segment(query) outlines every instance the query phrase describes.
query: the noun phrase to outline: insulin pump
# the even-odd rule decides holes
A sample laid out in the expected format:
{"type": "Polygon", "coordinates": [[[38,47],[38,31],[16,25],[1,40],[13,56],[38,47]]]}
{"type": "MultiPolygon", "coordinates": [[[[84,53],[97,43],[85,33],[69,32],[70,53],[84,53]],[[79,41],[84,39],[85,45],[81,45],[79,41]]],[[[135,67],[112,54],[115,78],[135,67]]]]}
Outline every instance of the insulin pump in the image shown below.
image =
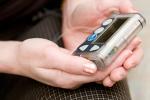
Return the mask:
{"type": "Polygon", "coordinates": [[[146,23],[146,21],[144,17],[141,14],[137,13],[129,13],[127,14],[112,14],[112,16],[103,22],[99,28],[94,31],[93,31],[92,35],[91,35],[86,39],[84,43],[79,46],[73,54],[79,56],[86,58],[92,61],[97,65],[98,69],[104,69],[108,67],[117,57],[119,54],[133,39],[142,29],[146,23]]]}

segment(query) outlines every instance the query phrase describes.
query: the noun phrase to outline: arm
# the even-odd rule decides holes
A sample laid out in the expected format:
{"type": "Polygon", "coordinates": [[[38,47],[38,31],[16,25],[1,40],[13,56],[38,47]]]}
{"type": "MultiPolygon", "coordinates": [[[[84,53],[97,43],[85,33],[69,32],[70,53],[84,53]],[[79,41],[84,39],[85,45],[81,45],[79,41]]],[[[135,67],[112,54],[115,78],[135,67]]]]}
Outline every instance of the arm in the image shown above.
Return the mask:
{"type": "Polygon", "coordinates": [[[28,77],[36,80],[45,84],[50,85],[55,87],[68,88],[66,89],[74,88],[83,84],[95,81],[97,79],[92,75],[97,72],[96,71],[97,69],[95,65],[91,62],[83,58],[74,56],[67,50],[59,47],[54,43],[48,40],[35,38],[37,39],[29,39],[22,42],[9,41],[7,42],[0,42],[0,73],[6,73],[20,75],[28,77]]]}
{"type": "Polygon", "coordinates": [[[5,42],[1,41],[0,44],[0,56],[1,54],[0,59],[0,72],[3,73],[15,74],[19,74],[19,70],[16,68],[13,67],[15,66],[19,65],[17,63],[16,57],[17,59],[16,55],[18,50],[18,48],[21,43],[22,42],[15,42],[11,41],[5,42]]]}

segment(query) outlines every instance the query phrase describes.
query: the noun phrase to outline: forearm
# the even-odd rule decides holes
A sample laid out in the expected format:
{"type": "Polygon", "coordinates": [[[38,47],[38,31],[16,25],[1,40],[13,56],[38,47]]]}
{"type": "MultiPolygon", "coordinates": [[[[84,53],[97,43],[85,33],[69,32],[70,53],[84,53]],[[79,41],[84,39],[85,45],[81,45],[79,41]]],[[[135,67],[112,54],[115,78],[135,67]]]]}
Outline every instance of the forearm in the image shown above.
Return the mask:
{"type": "Polygon", "coordinates": [[[13,74],[17,74],[18,72],[17,66],[18,66],[17,60],[17,56],[18,48],[21,42],[17,42],[9,41],[6,42],[0,41],[0,73],[6,73],[13,74]]]}

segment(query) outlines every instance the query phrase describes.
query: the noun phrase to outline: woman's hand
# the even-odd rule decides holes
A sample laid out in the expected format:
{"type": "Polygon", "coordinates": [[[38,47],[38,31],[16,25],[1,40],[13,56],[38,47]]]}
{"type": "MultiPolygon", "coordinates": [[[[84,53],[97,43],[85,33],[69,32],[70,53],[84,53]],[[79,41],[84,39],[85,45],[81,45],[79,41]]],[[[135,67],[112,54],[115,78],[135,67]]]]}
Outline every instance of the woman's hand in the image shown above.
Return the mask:
{"type": "Polygon", "coordinates": [[[17,71],[15,74],[21,75],[29,77],[46,84],[56,87],[66,88],[68,89],[77,87],[85,83],[87,83],[95,81],[95,79],[96,78],[92,77],[95,72],[96,74],[97,67],[91,62],[85,59],[80,57],[72,56],[70,52],[69,51],[59,47],[51,41],[43,39],[37,39],[39,38],[35,39],[29,39],[22,42],[19,46],[17,50],[17,54],[16,60],[17,64],[14,66],[17,71]]]}
{"type": "MultiPolygon", "coordinates": [[[[94,30],[100,25],[103,20],[110,16],[113,11],[116,11],[122,13],[129,13],[136,12],[133,8],[132,4],[131,4],[130,0],[77,0],[67,0],[64,2],[63,9],[63,38],[65,45],[66,48],[72,51],[74,51],[90,34],[94,30]]],[[[134,67],[139,64],[142,58],[143,54],[143,52],[140,46],[141,41],[140,39],[136,37],[132,42],[120,55],[116,60],[106,71],[102,72],[103,71],[98,71],[96,75],[98,77],[99,75],[99,81],[101,81],[97,83],[102,83],[106,86],[107,86],[111,87],[114,83],[123,79],[127,76],[127,74],[128,70],[134,67]],[[104,78],[103,82],[102,80],[102,75],[104,78]]]]}
{"type": "Polygon", "coordinates": [[[142,48],[140,44],[141,44],[141,39],[137,37],[136,37],[130,44],[120,55],[110,67],[110,70],[113,70],[109,72],[111,73],[102,81],[104,82],[99,81],[101,82],[97,82],[99,83],[103,83],[104,86],[112,87],[115,83],[126,78],[129,70],[136,67],[141,61],[143,57],[143,52],[142,48]],[[127,56],[126,55],[128,54],[126,53],[122,53],[126,51],[128,51],[131,53],[127,56]],[[125,59],[122,57],[127,57],[125,58],[125,59]]]}
{"type": "Polygon", "coordinates": [[[70,50],[75,50],[86,38],[88,36],[97,28],[98,28],[102,21],[110,16],[114,11],[122,13],[129,13],[138,12],[134,10],[130,0],[77,0],[65,0],[63,7],[63,38],[65,43],[65,47],[70,50]]]}

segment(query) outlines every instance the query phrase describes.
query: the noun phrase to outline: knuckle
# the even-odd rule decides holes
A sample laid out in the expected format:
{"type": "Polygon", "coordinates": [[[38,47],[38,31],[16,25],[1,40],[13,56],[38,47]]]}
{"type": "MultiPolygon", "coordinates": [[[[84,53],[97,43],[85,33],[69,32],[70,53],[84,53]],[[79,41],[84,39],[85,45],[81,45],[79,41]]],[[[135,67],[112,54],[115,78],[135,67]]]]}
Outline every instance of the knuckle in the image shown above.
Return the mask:
{"type": "Polygon", "coordinates": [[[127,62],[125,63],[124,66],[127,70],[128,69],[135,68],[138,64],[140,62],[135,61],[133,62],[129,62],[131,63],[127,62]]]}
{"type": "Polygon", "coordinates": [[[128,69],[131,67],[129,65],[128,62],[125,62],[124,65],[125,68],[128,69]]]}

